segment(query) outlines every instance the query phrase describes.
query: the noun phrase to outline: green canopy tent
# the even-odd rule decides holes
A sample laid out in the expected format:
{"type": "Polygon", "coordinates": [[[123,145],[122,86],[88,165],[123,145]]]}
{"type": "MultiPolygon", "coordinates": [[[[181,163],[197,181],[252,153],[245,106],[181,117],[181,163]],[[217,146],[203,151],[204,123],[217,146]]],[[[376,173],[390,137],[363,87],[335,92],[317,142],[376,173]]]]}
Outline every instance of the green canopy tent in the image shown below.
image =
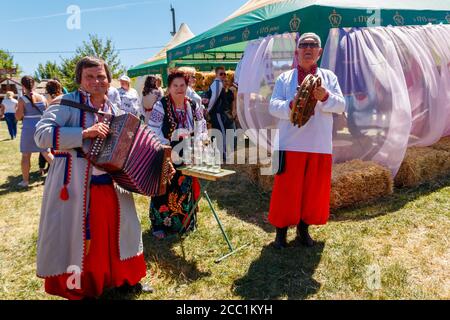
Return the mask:
{"type": "Polygon", "coordinates": [[[161,59],[141,64],[128,70],[127,75],[128,73],[128,76],[133,78],[135,77],[147,75],[158,74],[164,75],[166,71],[167,67],[167,59],[163,58],[165,59],[161,59]]]}
{"type": "Polygon", "coordinates": [[[163,80],[167,78],[167,60],[166,58],[168,50],[194,37],[194,35],[186,23],[182,23],[178,31],[166,45],[165,47],[161,49],[158,53],[144,63],[129,69],[127,75],[133,78],[148,75],[154,75],[158,74],[162,75],[163,80]]]}
{"type": "MultiPolygon", "coordinates": [[[[242,44],[233,44],[228,46],[190,55],[186,55],[183,59],[172,65],[172,67],[183,66],[192,66],[201,71],[210,71],[217,66],[224,66],[228,69],[234,69],[239,61],[245,48],[242,44]]],[[[133,78],[141,76],[158,74],[162,75],[163,79],[166,79],[167,75],[168,64],[166,56],[167,50],[195,36],[190,30],[187,25],[183,23],[177,33],[165,47],[153,57],[146,62],[129,69],[127,72],[128,76],[133,78]]]]}
{"type": "Polygon", "coordinates": [[[169,65],[173,65],[189,57],[235,45],[244,49],[247,41],[273,34],[279,34],[287,32],[314,32],[320,35],[324,44],[331,28],[349,27],[386,26],[419,25],[431,23],[450,23],[450,0],[418,0],[402,1],[380,0],[250,0],[242,7],[223,22],[215,27],[199,35],[168,51],[167,56],[169,65]]]}
{"type": "MultiPolygon", "coordinates": [[[[178,61],[173,65],[174,67],[189,66],[195,67],[199,71],[209,71],[218,66],[223,66],[228,69],[234,69],[239,61],[246,46],[238,46],[239,51],[231,53],[230,51],[224,51],[220,48],[211,52],[206,52],[188,56],[183,59],[178,61]],[[229,58],[233,56],[233,60],[229,58]]],[[[134,77],[156,74],[166,75],[168,66],[167,59],[161,59],[141,64],[128,70],[127,74],[130,77],[134,77]]]]}

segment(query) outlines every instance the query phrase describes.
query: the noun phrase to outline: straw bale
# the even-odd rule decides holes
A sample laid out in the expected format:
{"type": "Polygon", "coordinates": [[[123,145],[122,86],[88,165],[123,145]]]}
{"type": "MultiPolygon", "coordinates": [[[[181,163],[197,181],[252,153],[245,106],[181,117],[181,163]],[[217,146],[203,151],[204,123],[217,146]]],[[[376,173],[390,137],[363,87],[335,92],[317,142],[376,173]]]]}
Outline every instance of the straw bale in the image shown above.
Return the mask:
{"type": "Polygon", "coordinates": [[[407,151],[401,166],[394,180],[396,186],[410,186],[408,187],[416,186],[422,183],[436,179],[437,177],[446,175],[450,173],[450,152],[445,151],[428,147],[410,147],[407,151]]]}
{"type": "Polygon", "coordinates": [[[441,138],[441,139],[436,143],[430,146],[430,147],[434,149],[441,150],[445,151],[450,152],[450,136],[449,136],[441,138]]]}
{"type": "Polygon", "coordinates": [[[351,160],[343,163],[334,165],[332,173],[332,183],[330,199],[330,208],[334,209],[360,203],[369,202],[386,195],[392,194],[393,190],[393,180],[390,171],[386,168],[372,161],[351,160]]]}

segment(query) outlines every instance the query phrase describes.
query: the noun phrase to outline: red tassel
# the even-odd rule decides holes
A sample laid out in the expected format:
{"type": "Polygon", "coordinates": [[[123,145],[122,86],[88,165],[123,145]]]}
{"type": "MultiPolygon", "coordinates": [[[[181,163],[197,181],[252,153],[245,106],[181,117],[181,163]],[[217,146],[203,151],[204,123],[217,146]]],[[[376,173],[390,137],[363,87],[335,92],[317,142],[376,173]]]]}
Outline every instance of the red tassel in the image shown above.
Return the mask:
{"type": "Polygon", "coordinates": [[[67,201],[69,199],[69,195],[68,190],[66,185],[65,184],[61,190],[60,195],[60,199],[64,201],[67,201]]]}

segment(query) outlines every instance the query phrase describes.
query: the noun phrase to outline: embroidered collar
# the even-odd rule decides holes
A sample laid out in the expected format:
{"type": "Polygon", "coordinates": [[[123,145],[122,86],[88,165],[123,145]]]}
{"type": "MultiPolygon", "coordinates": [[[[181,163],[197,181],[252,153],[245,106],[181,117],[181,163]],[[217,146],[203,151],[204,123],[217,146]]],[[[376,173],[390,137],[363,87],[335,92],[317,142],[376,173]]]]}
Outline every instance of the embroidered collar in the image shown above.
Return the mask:
{"type": "MultiPolygon", "coordinates": [[[[92,107],[94,107],[90,99],[91,95],[90,93],[86,91],[81,88],[78,89],[78,90],[82,97],[84,103],[92,107]]],[[[106,113],[112,113],[113,110],[112,105],[112,104],[106,94],[105,95],[105,101],[103,105],[102,111],[106,113]]]]}
{"type": "Polygon", "coordinates": [[[300,64],[297,68],[298,72],[298,84],[300,85],[308,74],[313,74],[313,75],[317,73],[318,68],[317,64],[314,64],[311,68],[309,72],[305,71],[304,69],[300,67],[300,64]]]}
{"type": "Polygon", "coordinates": [[[183,106],[183,110],[177,110],[177,109],[171,95],[169,95],[169,100],[170,106],[172,109],[173,114],[177,120],[178,124],[179,127],[180,125],[183,129],[188,127],[188,115],[187,108],[188,100],[186,96],[184,99],[183,106]]]}

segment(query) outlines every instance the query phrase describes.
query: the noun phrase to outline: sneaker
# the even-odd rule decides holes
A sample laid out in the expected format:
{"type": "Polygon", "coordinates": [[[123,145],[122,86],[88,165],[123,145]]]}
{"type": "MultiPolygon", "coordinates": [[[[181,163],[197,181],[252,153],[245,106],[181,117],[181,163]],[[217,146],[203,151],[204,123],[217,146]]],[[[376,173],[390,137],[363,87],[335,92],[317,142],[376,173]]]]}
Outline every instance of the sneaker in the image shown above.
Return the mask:
{"type": "Polygon", "coordinates": [[[27,188],[29,185],[29,183],[24,181],[22,181],[16,185],[20,187],[27,188]]]}

